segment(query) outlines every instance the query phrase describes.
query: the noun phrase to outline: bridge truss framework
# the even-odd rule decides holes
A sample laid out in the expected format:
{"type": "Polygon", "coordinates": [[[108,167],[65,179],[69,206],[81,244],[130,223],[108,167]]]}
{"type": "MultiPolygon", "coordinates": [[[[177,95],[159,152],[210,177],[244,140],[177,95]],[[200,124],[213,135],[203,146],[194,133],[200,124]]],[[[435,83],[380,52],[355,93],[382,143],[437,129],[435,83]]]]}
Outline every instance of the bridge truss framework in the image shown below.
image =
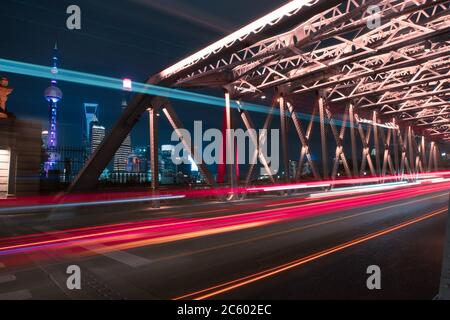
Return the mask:
{"type": "MultiPolygon", "coordinates": [[[[298,180],[307,162],[316,179],[337,178],[341,166],[348,177],[356,177],[368,173],[381,178],[389,174],[412,174],[438,170],[438,141],[450,141],[449,79],[450,75],[450,1],[438,0],[294,0],[243,28],[192,55],[148,79],[147,83],[176,88],[220,88],[224,91],[227,128],[233,128],[232,114],[237,112],[246,129],[254,128],[250,112],[240,107],[236,112],[231,105],[231,100],[271,101],[264,126],[269,129],[277,109],[280,118],[283,170],[289,173],[288,144],[288,127],[291,120],[300,142],[298,180]],[[322,164],[318,165],[312,159],[311,144],[316,117],[319,118],[322,164]],[[303,123],[297,115],[302,97],[315,93],[316,100],[311,110],[311,120],[303,123]],[[337,147],[330,167],[328,159],[328,137],[331,133],[337,147]],[[350,150],[346,150],[346,138],[350,139],[350,150]]],[[[101,173],[142,115],[148,113],[150,121],[151,170],[154,178],[158,176],[158,114],[161,110],[180,137],[183,125],[167,99],[137,93],[127,109],[70,188],[73,193],[94,188],[101,173]]],[[[198,166],[208,184],[215,185],[213,177],[204,164],[198,166]]],[[[254,155],[269,173],[267,160],[258,149],[254,155]]],[[[232,187],[237,183],[233,165],[228,167],[229,181],[232,187]]],[[[244,183],[250,183],[255,166],[251,166],[244,183]]],[[[198,160],[199,150],[191,149],[193,159],[198,160]]],[[[227,148],[234,148],[231,138],[227,137],[227,148]]],[[[153,179],[153,189],[157,188],[158,179],[153,179]]],[[[251,136],[258,145],[262,142],[251,136]]]]}

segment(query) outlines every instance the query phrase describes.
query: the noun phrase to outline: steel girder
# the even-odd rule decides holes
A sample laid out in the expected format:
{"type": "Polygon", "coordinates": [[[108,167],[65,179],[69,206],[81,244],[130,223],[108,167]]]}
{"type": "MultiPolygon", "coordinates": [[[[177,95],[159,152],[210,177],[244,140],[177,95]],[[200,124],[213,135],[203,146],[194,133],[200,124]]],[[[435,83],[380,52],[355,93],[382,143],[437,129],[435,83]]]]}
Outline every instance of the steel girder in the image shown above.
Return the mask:
{"type": "MultiPolygon", "coordinates": [[[[367,13],[367,8],[374,5],[378,6],[380,10],[380,22],[384,25],[392,20],[407,14],[413,14],[431,8],[435,8],[433,15],[438,15],[445,7],[438,6],[449,1],[379,1],[374,0],[364,1],[306,1],[303,5],[292,17],[296,17],[299,22],[294,28],[283,30],[280,25],[283,21],[279,20],[272,27],[278,31],[276,35],[254,42],[248,39],[248,31],[253,28],[252,34],[259,34],[264,33],[265,29],[260,30],[256,28],[260,23],[254,23],[242,29],[246,31],[243,37],[235,38],[243,32],[238,32],[197,53],[160,73],[159,77],[163,78],[179,73],[175,83],[185,86],[205,85],[202,77],[208,78],[215,74],[227,73],[233,76],[232,80],[236,81],[243,76],[249,77],[262,76],[278,72],[282,74],[293,69],[299,69],[292,62],[283,67],[280,60],[285,59],[295,60],[301,59],[310,60],[305,62],[323,66],[318,57],[327,58],[334,56],[345,57],[349,41],[358,47],[365,47],[358,44],[358,40],[347,39],[342,36],[360,34],[375,15],[367,13]],[[229,53],[223,53],[223,45],[228,41],[245,43],[249,44],[241,50],[237,49],[229,53]],[[188,75],[182,72],[200,61],[208,59],[208,64],[190,71],[188,75]],[[310,6],[311,10],[315,10],[315,15],[308,19],[304,18],[304,6],[310,6]],[[341,44],[329,46],[330,39],[341,44]]],[[[268,19],[265,17],[257,21],[268,19]]]]}
{"type": "MultiPolygon", "coordinates": [[[[230,55],[219,55],[213,62],[178,79],[175,85],[185,87],[232,85],[241,96],[266,95],[265,91],[282,86],[283,91],[295,95],[324,89],[326,99],[334,103],[351,101],[356,109],[369,108],[380,110],[380,118],[412,105],[406,101],[418,104],[429,103],[436,99],[443,108],[448,104],[450,49],[448,36],[450,32],[449,1],[425,1],[344,1],[339,5],[333,6],[300,23],[291,29],[255,43],[230,55]],[[368,22],[376,16],[380,18],[380,25],[372,29],[368,28],[368,22]],[[375,15],[366,10],[374,5],[379,6],[379,12],[375,15]],[[214,75],[226,75],[220,83],[214,75]],[[216,79],[214,83],[209,83],[210,79],[216,79]]],[[[422,115],[418,109],[417,115],[409,113],[409,122],[413,117],[422,115]]],[[[404,117],[403,112],[398,112],[400,119],[404,117]]]]}

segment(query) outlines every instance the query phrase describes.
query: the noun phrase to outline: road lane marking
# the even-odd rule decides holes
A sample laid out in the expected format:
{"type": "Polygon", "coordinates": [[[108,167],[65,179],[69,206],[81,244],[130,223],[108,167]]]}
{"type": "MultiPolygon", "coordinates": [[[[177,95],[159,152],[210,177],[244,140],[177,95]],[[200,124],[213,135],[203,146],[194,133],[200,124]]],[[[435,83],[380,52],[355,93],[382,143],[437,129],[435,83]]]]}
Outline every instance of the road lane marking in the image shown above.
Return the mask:
{"type": "Polygon", "coordinates": [[[79,246],[97,254],[102,255],[111,259],[129,266],[135,268],[141,267],[152,263],[152,261],[148,259],[138,256],[122,251],[115,251],[107,252],[108,246],[100,245],[93,246],[79,246]]]}
{"type": "Polygon", "coordinates": [[[2,294],[0,294],[0,301],[3,300],[28,300],[32,298],[31,292],[27,290],[20,290],[18,291],[10,292],[2,294]]]}
{"type": "MultiPolygon", "coordinates": [[[[97,254],[100,254],[104,256],[134,268],[142,267],[151,263],[152,261],[148,259],[141,257],[122,251],[116,251],[106,252],[108,247],[100,244],[94,245],[78,245],[78,247],[88,250],[97,254]]],[[[47,226],[38,226],[33,229],[43,232],[54,232],[57,231],[47,226]]]]}
{"type": "Polygon", "coordinates": [[[15,281],[17,279],[15,275],[6,275],[4,276],[0,276],[0,284],[3,284],[9,282],[15,281]]]}
{"type": "Polygon", "coordinates": [[[172,299],[175,300],[183,300],[187,299],[196,300],[204,300],[233,290],[276,275],[289,270],[296,268],[300,266],[354,246],[402,229],[417,223],[430,219],[447,212],[449,208],[445,207],[445,208],[432,212],[385,229],[380,230],[362,237],[350,241],[322,251],[290,262],[282,265],[231,281],[192,293],[172,299]]]}
{"type": "Polygon", "coordinates": [[[260,240],[266,239],[291,233],[305,230],[321,226],[343,221],[362,216],[402,206],[421,202],[426,201],[437,198],[443,197],[443,196],[447,197],[447,194],[441,194],[441,195],[429,197],[421,199],[411,201],[404,203],[392,205],[384,207],[377,209],[370,210],[358,213],[343,217],[335,218],[328,220],[286,230],[277,232],[270,233],[265,235],[253,237],[248,239],[232,242],[226,244],[188,252],[157,259],[153,260],[153,263],[157,263],[162,262],[169,260],[180,258],[213,251],[235,246],[254,242],[260,240]]]}

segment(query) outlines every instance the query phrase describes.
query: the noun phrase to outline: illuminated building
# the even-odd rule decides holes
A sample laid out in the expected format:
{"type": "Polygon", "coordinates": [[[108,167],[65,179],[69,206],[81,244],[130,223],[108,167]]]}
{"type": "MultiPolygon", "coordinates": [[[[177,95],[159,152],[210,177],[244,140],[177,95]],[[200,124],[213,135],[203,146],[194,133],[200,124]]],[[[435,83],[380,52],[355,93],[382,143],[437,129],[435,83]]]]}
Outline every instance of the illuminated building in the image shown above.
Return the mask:
{"type": "Polygon", "coordinates": [[[145,166],[145,164],[139,156],[133,153],[129,155],[127,161],[127,172],[134,173],[142,173],[145,166]]]}
{"type": "MultiPolygon", "coordinates": [[[[127,171],[129,171],[130,165],[130,157],[133,156],[137,157],[139,161],[139,168],[138,172],[143,173],[148,173],[150,167],[148,157],[149,159],[149,147],[147,147],[139,146],[135,148],[133,152],[128,159],[128,166],[127,171]]],[[[132,172],[136,172],[136,168],[135,166],[134,168],[135,170],[132,172]]]]}
{"type": "Polygon", "coordinates": [[[93,123],[98,122],[98,115],[99,105],[94,103],[85,103],[84,106],[84,112],[85,118],[83,124],[83,144],[86,149],[87,153],[90,154],[91,152],[91,131],[93,123]]]}
{"type": "Polygon", "coordinates": [[[161,184],[183,184],[188,182],[192,180],[194,176],[198,176],[198,168],[191,156],[185,156],[187,158],[177,159],[180,164],[175,164],[173,159],[175,151],[175,146],[171,145],[162,145],[159,157],[160,161],[160,166],[161,178],[160,180],[161,184]]]}
{"type": "MultiPolygon", "coordinates": [[[[114,165],[113,170],[116,172],[122,172],[127,171],[128,161],[129,157],[132,152],[131,139],[131,135],[128,135],[125,139],[120,147],[116,153],[114,159],[114,165]]],[[[128,105],[127,98],[127,93],[132,90],[132,84],[130,79],[123,79],[123,87],[124,93],[121,107],[124,112],[128,105]]]]}
{"type": "Polygon", "coordinates": [[[106,131],[105,127],[101,126],[99,122],[97,121],[93,123],[91,127],[90,138],[91,153],[92,155],[95,151],[100,145],[105,137],[106,131]]]}

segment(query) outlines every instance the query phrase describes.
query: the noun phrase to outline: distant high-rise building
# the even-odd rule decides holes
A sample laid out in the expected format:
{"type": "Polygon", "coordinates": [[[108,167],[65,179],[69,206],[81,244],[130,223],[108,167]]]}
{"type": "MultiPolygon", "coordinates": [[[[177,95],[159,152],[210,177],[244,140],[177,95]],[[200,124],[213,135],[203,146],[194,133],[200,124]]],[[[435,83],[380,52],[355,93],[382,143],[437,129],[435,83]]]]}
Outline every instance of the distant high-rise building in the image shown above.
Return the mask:
{"type": "Polygon", "coordinates": [[[90,153],[92,148],[91,147],[91,135],[92,125],[97,122],[98,122],[98,114],[99,106],[98,104],[90,103],[86,103],[85,102],[84,107],[85,118],[83,122],[83,144],[87,151],[90,153]]]}
{"type": "Polygon", "coordinates": [[[46,150],[48,147],[48,136],[49,132],[47,130],[43,130],[41,134],[42,145],[46,150]]]}
{"type": "Polygon", "coordinates": [[[105,127],[101,126],[98,121],[93,123],[91,127],[90,138],[91,154],[93,154],[100,145],[105,137],[106,131],[105,127]]]}
{"type": "MultiPolygon", "coordinates": [[[[46,89],[44,95],[49,104],[48,136],[47,148],[49,157],[47,161],[44,166],[45,173],[47,173],[52,170],[56,170],[57,162],[59,160],[59,156],[56,151],[57,145],[57,116],[58,104],[61,100],[63,96],[62,92],[57,86],[57,81],[53,79],[51,82],[51,86],[46,89]]],[[[52,67],[51,71],[53,75],[58,74],[58,67],[59,63],[58,48],[57,44],[55,44],[52,60],[52,67]]]]}
{"type": "Polygon", "coordinates": [[[161,176],[160,180],[161,184],[172,184],[176,183],[177,166],[173,162],[172,158],[175,151],[175,147],[171,145],[163,145],[159,154],[159,165],[160,165],[159,169],[161,176]]]}
{"type": "MultiPolygon", "coordinates": [[[[114,163],[113,170],[116,172],[127,171],[128,159],[131,154],[132,154],[131,135],[128,135],[123,142],[116,153],[114,159],[114,163]]],[[[125,78],[123,82],[123,86],[124,92],[121,107],[123,112],[127,108],[128,104],[127,98],[128,94],[132,87],[131,80],[125,78]]]]}
{"type": "Polygon", "coordinates": [[[146,172],[144,170],[145,163],[143,161],[143,159],[137,155],[133,153],[129,155],[127,161],[127,172],[134,173],[142,173],[146,172]]]}
{"type": "Polygon", "coordinates": [[[174,163],[175,150],[175,146],[171,145],[162,145],[160,153],[160,162],[161,182],[162,184],[183,183],[190,181],[193,175],[197,175],[198,169],[193,160],[191,156],[187,156],[182,158],[176,158],[177,162],[182,162],[179,164],[174,163]]]}
{"type": "MultiPolygon", "coordinates": [[[[139,160],[139,172],[143,173],[147,173],[148,172],[150,167],[149,164],[149,150],[150,150],[149,146],[139,146],[135,148],[134,149],[132,155],[138,156],[139,160]]],[[[128,159],[130,160],[130,156],[128,159]]],[[[129,167],[130,163],[128,163],[129,167]]]]}

